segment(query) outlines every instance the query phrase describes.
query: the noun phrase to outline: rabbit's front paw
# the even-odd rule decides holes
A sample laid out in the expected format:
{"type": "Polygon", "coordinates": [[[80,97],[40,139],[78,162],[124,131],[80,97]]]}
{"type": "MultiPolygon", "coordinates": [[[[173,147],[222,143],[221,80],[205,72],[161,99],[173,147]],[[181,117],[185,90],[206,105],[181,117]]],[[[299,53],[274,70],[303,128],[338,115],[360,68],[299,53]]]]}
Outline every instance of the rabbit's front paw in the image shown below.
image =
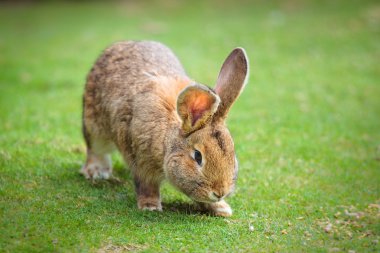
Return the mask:
{"type": "Polygon", "coordinates": [[[160,199],[154,198],[147,198],[141,197],[143,198],[139,198],[138,203],[138,207],[140,210],[157,211],[162,211],[162,207],[160,199]]]}
{"type": "Polygon", "coordinates": [[[232,210],[228,203],[227,203],[223,200],[221,200],[221,201],[213,203],[204,203],[203,206],[205,209],[211,213],[216,216],[226,217],[230,217],[232,214],[232,210]]]}

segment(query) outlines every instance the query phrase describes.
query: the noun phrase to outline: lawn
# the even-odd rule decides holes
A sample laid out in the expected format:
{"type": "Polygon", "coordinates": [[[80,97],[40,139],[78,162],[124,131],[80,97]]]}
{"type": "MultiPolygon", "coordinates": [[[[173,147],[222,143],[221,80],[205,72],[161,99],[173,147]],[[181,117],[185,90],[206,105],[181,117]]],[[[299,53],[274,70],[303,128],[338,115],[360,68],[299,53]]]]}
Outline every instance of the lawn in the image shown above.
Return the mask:
{"type": "Polygon", "coordinates": [[[39,4],[0,4],[0,252],[125,252],[129,251],[168,252],[380,252],[380,5],[378,1],[203,1],[165,1],[133,1],[109,3],[96,2],[66,3],[45,1],[39,4]],[[115,180],[100,182],[87,182],[78,172],[85,158],[85,146],[81,134],[81,99],[85,78],[95,59],[105,47],[114,42],[129,39],[162,41],[174,50],[193,79],[212,86],[225,56],[236,46],[244,46],[250,59],[250,79],[244,91],[230,113],[228,124],[234,139],[240,166],[240,171],[235,194],[228,199],[235,213],[231,218],[212,217],[195,211],[190,200],[167,184],[162,189],[164,212],[142,212],[137,209],[135,195],[130,175],[119,155],[114,155],[115,180]]]}

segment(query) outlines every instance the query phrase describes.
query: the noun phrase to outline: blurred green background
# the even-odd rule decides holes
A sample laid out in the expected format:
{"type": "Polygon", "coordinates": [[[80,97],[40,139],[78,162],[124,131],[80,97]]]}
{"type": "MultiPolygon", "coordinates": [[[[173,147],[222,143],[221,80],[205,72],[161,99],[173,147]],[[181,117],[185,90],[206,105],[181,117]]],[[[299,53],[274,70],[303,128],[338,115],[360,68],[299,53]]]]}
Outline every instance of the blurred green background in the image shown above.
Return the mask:
{"type": "Polygon", "coordinates": [[[168,0],[164,1],[80,1],[0,2],[0,252],[123,252],[132,251],[165,252],[379,252],[380,234],[380,3],[376,1],[306,1],[298,0],[276,1],[181,1],[168,0]],[[81,134],[81,99],[85,78],[94,61],[104,48],[116,41],[131,40],[157,40],[169,46],[178,56],[190,76],[199,82],[213,86],[224,58],[236,46],[244,47],[250,59],[251,73],[249,83],[230,113],[228,124],[233,135],[240,164],[240,173],[235,195],[229,199],[235,215],[228,219],[212,217],[194,212],[190,200],[166,184],[163,189],[164,213],[138,212],[129,173],[118,154],[114,154],[115,174],[121,181],[89,183],[77,173],[83,161],[85,149],[81,134]]]}

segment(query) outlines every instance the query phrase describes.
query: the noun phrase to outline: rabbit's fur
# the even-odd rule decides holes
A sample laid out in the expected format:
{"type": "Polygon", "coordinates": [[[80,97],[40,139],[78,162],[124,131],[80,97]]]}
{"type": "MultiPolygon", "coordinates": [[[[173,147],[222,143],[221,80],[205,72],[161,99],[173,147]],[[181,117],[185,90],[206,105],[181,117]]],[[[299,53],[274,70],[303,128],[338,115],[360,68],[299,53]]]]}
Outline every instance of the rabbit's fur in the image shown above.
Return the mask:
{"type": "Polygon", "coordinates": [[[178,189],[215,215],[228,216],[232,215],[232,210],[224,200],[233,190],[236,179],[238,167],[232,138],[224,122],[229,109],[244,87],[248,70],[248,60],[243,49],[237,48],[231,52],[223,65],[214,90],[193,81],[187,76],[181,64],[172,51],[160,43],[144,41],[128,41],[114,44],[99,57],[88,76],[83,101],[83,132],[87,146],[87,160],[81,171],[87,179],[110,178],[112,171],[110,153],[115,147],[120,151],[131,170],[134,180],[137,196],[137,201],[139,209],[162,210],[159,190],[161,182],[166,179],[178,189]]]}

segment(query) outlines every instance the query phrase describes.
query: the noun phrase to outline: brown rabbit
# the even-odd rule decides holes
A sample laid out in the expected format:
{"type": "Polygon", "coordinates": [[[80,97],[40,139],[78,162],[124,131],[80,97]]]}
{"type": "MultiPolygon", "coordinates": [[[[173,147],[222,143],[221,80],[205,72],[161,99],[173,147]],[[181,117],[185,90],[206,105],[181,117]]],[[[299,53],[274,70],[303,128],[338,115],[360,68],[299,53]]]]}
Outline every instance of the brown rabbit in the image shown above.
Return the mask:
{"type": "Polygon", "coordinates": [[[233,212],[224,199],[233,191],[237,175],[238,167],[232,138],[225,124],[226,117],[231,106],[239,95],[246,82],[248,70],[248,60],[243,48],[237,48],[232,51],[223,64],[214,90],[191,80],[186,74],[179,61],[170,49],[159,43],[146,41],[129,41],[113,44],[99,57],[88,76],[84,95],[83,132],[87,147],[87,160],[80,172],[88,179],[110,178],[112,171],[110,153],[116,148],[120,151],[131,170],[136,188],[138,209],[162,210],[159,191],[161,182],[166,179],[177,188],[214,215],[223,216],[230,216],[233,212]]]}

